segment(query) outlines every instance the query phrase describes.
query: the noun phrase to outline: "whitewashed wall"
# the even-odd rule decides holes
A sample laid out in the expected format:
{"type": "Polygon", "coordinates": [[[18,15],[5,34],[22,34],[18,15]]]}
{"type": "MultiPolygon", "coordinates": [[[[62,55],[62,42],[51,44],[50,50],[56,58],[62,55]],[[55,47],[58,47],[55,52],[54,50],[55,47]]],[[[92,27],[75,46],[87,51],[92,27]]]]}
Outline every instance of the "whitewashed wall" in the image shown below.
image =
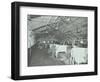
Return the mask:
{"type": "Polygon", "coordinates": [[[35,44],[35,37],[31,30],[28,30],[28,35],[27,33],[28,42],[27,40],[28,43],[27,45],[29,49],[31,47],[35,44]]]}

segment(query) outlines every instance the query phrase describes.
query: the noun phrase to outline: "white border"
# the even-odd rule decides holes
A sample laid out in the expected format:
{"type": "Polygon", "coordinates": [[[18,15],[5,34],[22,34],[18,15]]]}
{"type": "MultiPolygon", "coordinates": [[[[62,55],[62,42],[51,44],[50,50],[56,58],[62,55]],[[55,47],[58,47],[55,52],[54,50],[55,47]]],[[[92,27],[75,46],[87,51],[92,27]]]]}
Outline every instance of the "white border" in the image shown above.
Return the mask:
{"type": "Polygon", "coordinates": [[[80,10],[64,9],[48,8],[32,7],[21,7],[20,10],[20,74],[21,76],[32,75],[50,74],[65,73],[69,73],[84,72],[93,72],[94,70],[94,44],[93,46],[94,42],[94,11],[90,10],[91,11],[84,10],[80,10]],[[28,67],[27,64],[27,58],[28,60],[27,55],[27,16],[28,14],[39,15],[53,15],[68,16],[75,16],[88,17],[88,64],[86,65],[71,65],[55,66],[48,66],[28,67]]]}

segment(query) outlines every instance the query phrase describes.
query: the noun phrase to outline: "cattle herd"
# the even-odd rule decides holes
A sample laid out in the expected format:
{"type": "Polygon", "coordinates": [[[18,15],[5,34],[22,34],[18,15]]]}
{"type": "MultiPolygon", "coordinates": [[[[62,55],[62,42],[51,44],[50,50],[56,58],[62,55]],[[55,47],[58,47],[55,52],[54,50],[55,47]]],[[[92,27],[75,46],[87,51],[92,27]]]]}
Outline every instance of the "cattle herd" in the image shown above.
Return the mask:
{"type": "Polygon", "coordinates": [[[52,58],[53,57],[59,61],[63,62],[65,65],[69,65],[82,64],[87,64],[88,62],[88,49],[83,47],[79,47],[74,45],[73,46],[69,45],[55,44],[56,43],[50,44],[46,44],[44,40],[44,44],[43,42],[42,45],[38,45],[38,48],[42,49],[43,48],[47,48],[48,56],[49,54],[52,58]]]}

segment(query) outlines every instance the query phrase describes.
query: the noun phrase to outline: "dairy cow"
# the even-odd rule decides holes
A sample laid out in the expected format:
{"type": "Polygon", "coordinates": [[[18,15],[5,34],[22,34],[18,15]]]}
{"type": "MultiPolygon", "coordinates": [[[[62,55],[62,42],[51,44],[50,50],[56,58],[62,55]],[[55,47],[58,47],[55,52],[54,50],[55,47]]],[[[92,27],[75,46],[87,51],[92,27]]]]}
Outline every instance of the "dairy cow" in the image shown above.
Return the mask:
{"type": "Polygon", "coordinates": [[[50,43],[50,48],[49,52],[52,52],[52,56],[53,54],[56,58],[57,57],[59,52],[63,52],[67,53],[67,46],[65,45],[51,44],[50,43]]]}
{"type": "Polygon", "coordinates": [[[74,59],[77,64],[84,63],[88,62],[87,61],[87,58],[88,52],[87,48],[83,48],[74,46],[71,51],[71,55],[74,59]]]}
{"type": "Polygon", "coordinates": [[[56,47],[56,51],[55,56],[57,57],[59,52],[63,52],[67,53],[67,45],[56,45],[55,49],[56,47]]]}

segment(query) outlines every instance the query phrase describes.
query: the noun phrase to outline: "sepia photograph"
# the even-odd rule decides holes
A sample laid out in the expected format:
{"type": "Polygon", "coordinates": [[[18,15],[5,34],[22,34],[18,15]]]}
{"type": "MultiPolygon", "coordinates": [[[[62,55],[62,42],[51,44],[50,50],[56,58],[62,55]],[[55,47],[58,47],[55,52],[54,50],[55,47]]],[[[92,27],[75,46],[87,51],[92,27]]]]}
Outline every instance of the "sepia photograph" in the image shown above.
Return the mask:
{"type": "Polygon", "coordinates": [[[88,64],[88,17],[69,16],[65,16],[47,15],[38,15],[28,14],[27,17],[27,46],[28,54],[27,52],[28,60],[28,67],[37,66],[47,66],[64,65],[84,65],[88,64]]]}

